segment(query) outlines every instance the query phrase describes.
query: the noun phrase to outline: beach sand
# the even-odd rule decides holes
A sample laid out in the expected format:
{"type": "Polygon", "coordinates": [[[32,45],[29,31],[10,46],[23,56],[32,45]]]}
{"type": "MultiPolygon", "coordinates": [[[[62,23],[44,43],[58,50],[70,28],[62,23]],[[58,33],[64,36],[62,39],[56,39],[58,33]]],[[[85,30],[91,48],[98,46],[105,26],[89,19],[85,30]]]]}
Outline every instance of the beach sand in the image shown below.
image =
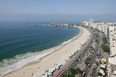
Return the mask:
{"type": "Polygon", "coordinates": [[[41,75],[46,73],[45,70],[47,70],[51,68],[56,66],[56,64],[65,64],[68,59],[69,59],[69,55],[73,52],[80,49],[81,48],[81,44],[84,42],[86,42],[87,37],[90,36],[90,32],[86,29],[81,27],[78,27],[82,30],[82,34],[78,37],[77,37],[69,43],[65,45],[61,48],[45,56],[39,60],[39,61],[28,64],[23,67],[22,68],[15,71],[9,73],[3,76],[4,77],[41,77],[43,76],[41,75]]]}

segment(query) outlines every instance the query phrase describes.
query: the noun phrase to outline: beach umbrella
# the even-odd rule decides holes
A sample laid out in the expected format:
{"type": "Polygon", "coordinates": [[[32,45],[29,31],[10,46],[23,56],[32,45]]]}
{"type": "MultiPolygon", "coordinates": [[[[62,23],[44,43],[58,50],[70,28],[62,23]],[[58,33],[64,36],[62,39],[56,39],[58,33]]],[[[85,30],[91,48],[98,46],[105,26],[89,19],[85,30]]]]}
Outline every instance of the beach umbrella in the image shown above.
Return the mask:
{"type": "Polygon", "coordinates": [[[61,66],[61,64],[56,65],[59,66],[61,66]]]}
{"type": "Polygon", "coordinates": [[[57,69],[53,68],[51,69],[54,71],[57,69]]]}
{"type": "Polygon", "coordinates": [[[53,72],[52,68],[51,70],[50,68],[48,72],[53,72]]]}
{"type": "Polygon", "coordinates": [[[45,77],[48,77],[48,74],[46,72],[45,77]]]}
{"type": "Polygon", "coordinates": [[[72,57],[72,54],[70,54],[69,57],[72,57]]]}
{"type": "Polygon", "coordinates": [[[60,66],[57,66],[55,67],[57,71],[58,70],[60,69],[60,66]]]}
{"type": "Polygon", "coordinates": [[[48,75],[51,76],[54,74],[52,72],[48,72],[48,75]]]}

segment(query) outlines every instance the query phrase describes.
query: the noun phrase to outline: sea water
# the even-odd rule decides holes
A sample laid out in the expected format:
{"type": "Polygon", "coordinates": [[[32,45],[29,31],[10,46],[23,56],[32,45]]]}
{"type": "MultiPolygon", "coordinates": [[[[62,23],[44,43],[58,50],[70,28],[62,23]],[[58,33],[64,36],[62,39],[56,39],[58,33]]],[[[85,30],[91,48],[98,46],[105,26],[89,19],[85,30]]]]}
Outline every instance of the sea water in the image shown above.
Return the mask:
{"type": "Polygon", "coordinates": [[[14,70],[16,70],[20,68],[26,64],[36,60],[38,60],[42,57],[52,52],[57,49],[61,48],[62,46],[63,45],[72,40],[76,36],[80,33],[80,30],[78,28],[72,27],[57,27],[45,26],[41,26],[41,24],[14,24],[19,26],[11,27],[0,27],[0,76],[5,74],[14,70]]]}

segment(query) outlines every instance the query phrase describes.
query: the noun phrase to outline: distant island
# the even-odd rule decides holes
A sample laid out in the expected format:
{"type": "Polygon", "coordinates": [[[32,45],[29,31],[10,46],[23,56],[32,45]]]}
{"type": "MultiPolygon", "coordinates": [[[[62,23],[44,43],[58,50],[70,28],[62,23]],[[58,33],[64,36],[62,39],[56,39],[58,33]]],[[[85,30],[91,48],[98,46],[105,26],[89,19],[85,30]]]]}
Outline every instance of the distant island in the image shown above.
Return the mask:
{"type": "Polygon", "coordinates": [[[76,25],[62,23],[53,23],[49,24],[42,24],[42,26],[52,26],[65,27],[74,27],[76,25]]]}

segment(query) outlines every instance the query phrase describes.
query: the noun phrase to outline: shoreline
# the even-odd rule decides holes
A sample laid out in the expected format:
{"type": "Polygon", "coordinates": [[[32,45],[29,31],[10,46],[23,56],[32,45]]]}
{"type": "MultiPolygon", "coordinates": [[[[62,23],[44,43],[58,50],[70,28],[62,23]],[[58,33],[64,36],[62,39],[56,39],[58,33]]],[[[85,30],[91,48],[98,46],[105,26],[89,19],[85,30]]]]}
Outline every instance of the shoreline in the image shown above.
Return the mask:
{"type": "MultiPolygon", "coordinates": [[[[80,29],[80,32],[70,39],[66,41],[65,41],[58,45],[48,49],[42,50],[42,52],[39,52],[38,51],[33,53],[33,52],[29,52],[29,53],[24,54],[27,56],[27,55],[31,55],[29,57],[25,58],[23,60],[17,62],[17,63],[14,63],[14,64],[10,65],[8,67],[6,66],[6,67],[1,68],[1,70],[0,70],[1,72],[0,73],[1,74],[0,77],[4,76],[3,76],[8,74],[17,71],[17,70],[21,69],[27,65],[28,65],[32,63],[33,64],[34,62],[39,62],[41,60],[41,58],[43,58],[45,56],[49,55],[49,54],[53,53],[54,51],[57,51],[58,49],[61,49],[63,46],[67,45],[69,43],[73,40],[79,36],[80,36],[81,33],[82,33],[80,29]],[[30,61],[28,61],[29,59],[30,61]],[[17,67],[15,68],[15,66],[17,67]],[[4,69],[4,68],[6,68],[4,69]],[[26,60],[27,60],[27,61],[26,60]],[[24,63],[23,62],[24,62],[24,63]],[[12,69],[13,68],[13,69],[12,69]],[[4,71],[5,70],[5,71],[4,71]]],[[[25,56],[22,56],[22,57],[25,57],[25,56]]]]}
{"type": "MultiPolygon", "coordinates": [[[[82,35],[83,31],[84,30],[80,29],[80,33],[75,36],[67,41],[65,41],[60,45],[58,45],[59,47],[53,51],[48,53],[38,59],[28,63],[21,67],[17,69],[7,73],[1,76],[0,77],[3,77],[7,75],[8,74],[12,73],[25,67],[26,66],[39,62],[45,57],[50,55],[50,54],[54,53],[55,50],[56,51],[60,49],[71,42],[74,41],[74,40],[82,35]],[[68,43],[65,43],[66,42],[68,43]],[[63,45],[63,43],[64,43],[64,44],[63,45]]],[[[78,27],[77,26],[77,28],[78,28],[78,27]]],[[[56,47],[57,47],[57,46],[56,45],[56,47]]],[[[53,48],[54,48],[54,47],[53,46],[53,48]]],[[[47,48],[47,50],[48,50],[48,49],[47,48]]],[[[43,52],[44,54],[44,51],[43,52]]],[[[40,53],[41,53],[41,52],[40,51],[40,53]]]]}
{"type": "MultiPolygon", "coordinates": [[[[74,42],[77,39],[81,37],[83,33],[82,29],[79,28],[81,30],[80,33],[77,36],[75,36],[75,38],[68,42],[69,42],[63,45],[62,46],[61,48],[59,48],[52,52],[40,58],[38,61],[34,61],[29,63],[25,65],[22,68],[19,69],[14,71],[10,72],[2,76],[2,77],[15,77],[18,76],[16,75],[17,73],[16,72],[18,72],[18,71],[21,72],[21,70],[39,63],[40,64],[42,62],[42,60],[50,56],[51,55],[58,52],[59,51],[71,43],[74,42]],[[16,74],[14,76],[12,74],[16,74]],[[16,75],[16,76],[15,76],[16,75]]],[[[54,65],[52,65],[47,68],[49,68],[54,65]]],[[[27,77],[27,76],[22,76],[22,77],[27,77]]],[[[63,64],[65,64],[65,61],[63,61],[64,62],[63,64]]],[[[29,76],[29,77],[32,77],[32,76],[29,76]]],[[[33,74],[33,72],[31,72],[33,74]]],[[[36,77],[36,76],[33,76],[36,77]]],[[[23,72],[23,73],[25,73],[23,72]]],[[[38,65],[39,66],[39,65],[38,65]]],[[[46,69],[47,70],[47,69],[46,69]]],[[[23,70],[24,71],[24,70],[23,70]]],[[[19,74],[20,75],[20,74],[19,74]]]]}
{"type": "Polygon", "coordinates": [[[62,48],[68,44],[81,36],[83,32],[83,30],[80,30],[80,33],[72,38],[71,41],[69,38],[70,41],[67,43],[63,45],[59,48],[55,50],[54,51],[49,53],[42,57],[38,60],[31,62],[23,66],[22,68],[28,65],[29,65],[39,62],[44,58],[48,56],[56,51],[60,50],[62,48]]]}

